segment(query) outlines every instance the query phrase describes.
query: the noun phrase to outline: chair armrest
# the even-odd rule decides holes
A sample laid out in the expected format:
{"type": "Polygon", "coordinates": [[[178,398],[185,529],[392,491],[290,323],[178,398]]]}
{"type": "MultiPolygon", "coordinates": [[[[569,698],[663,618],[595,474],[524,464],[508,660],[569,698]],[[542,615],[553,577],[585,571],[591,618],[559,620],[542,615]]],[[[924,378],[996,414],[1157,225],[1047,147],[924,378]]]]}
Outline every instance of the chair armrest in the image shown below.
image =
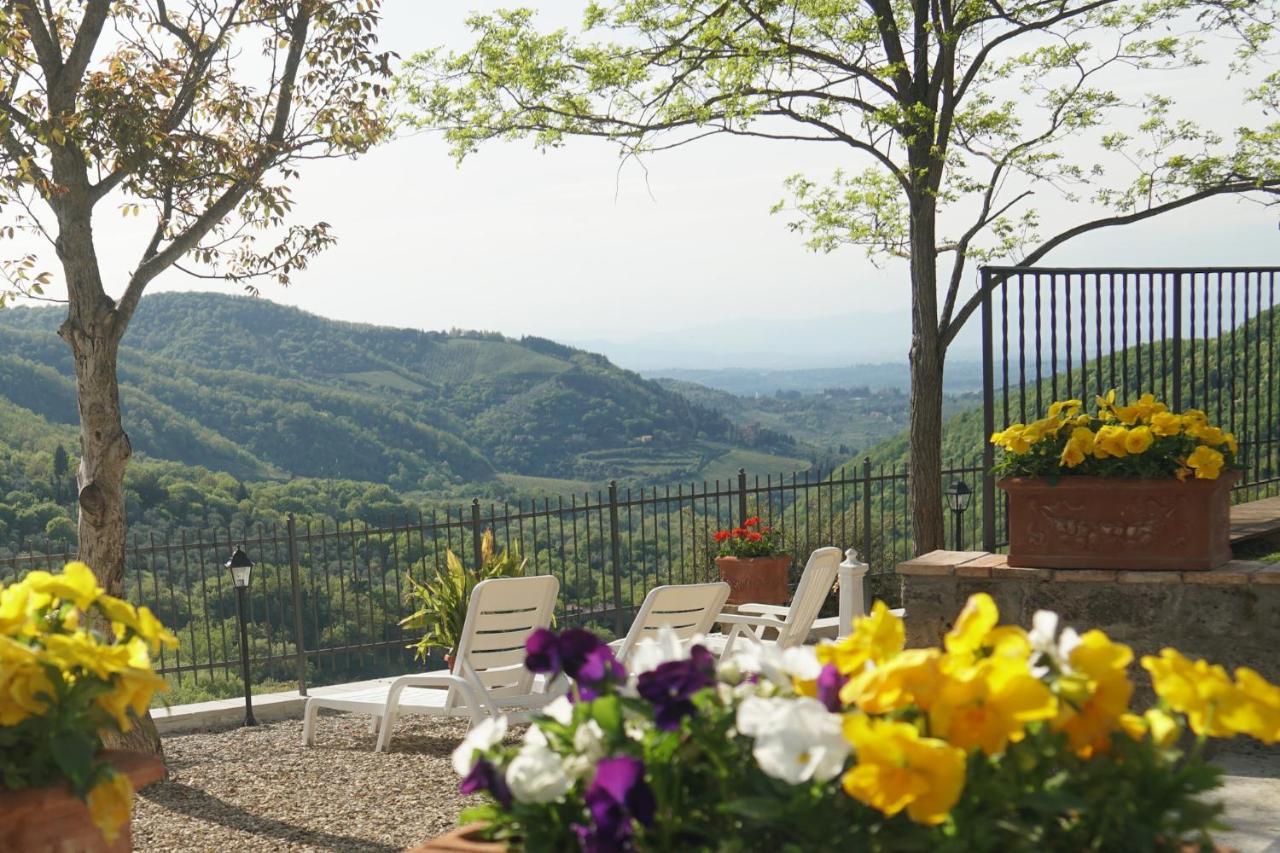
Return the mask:
{"type": "Polygon", "coordinates": [[[732,625],[739,624],[764,628],[777,629],[781,628],[784,623],[770,617],[741,614],[731,614],[721,613],[712,621],[732,625]]]}
{"type": "Polygon", "coordinates": [[[778,616],[784,618],[788,616],[790,612],[790,608],[785,606],[751,603],[738,605],[738,613],[766,615],[778,616]]]}
{"type": "Polygon", "coordinates": [[[386,710],[388,718],[398,703],[399,696],[406,687],[426,687],[446,689],[457,688],[462,692],[466,703],[472,712],[473,719],[479,720],[488,704],[482,699],[482,692],[477,690],[475,685],[465,678],[455,674],[443,673],[402,675],[391,682],[387,697],[386,710]]]}

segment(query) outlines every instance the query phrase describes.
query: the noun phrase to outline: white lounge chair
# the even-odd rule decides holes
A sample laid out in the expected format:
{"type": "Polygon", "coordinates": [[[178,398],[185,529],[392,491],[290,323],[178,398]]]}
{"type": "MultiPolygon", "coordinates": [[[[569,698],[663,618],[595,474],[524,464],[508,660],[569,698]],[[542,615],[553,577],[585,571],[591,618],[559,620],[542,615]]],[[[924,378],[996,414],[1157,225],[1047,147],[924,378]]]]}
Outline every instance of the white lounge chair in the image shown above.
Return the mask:
{"type": "Polygon", "coordinates": [[[647,637],[657,639],[659,631],[665,626],[671,628],[682,643],[686,643],[694,636],[706,634],[722,609],[730,592],[729,584],[722,582],[660,586],[650,590],[643,602],[626,636],[609,644],[619,661],[625,665],[632,651],[641,640],[647,637]]]}
{"type": "Polygon", "coordinates": [[[714,620],[729,627],[729,633],[708,635],[704,643],[709,650],[722,657],[731,654],[736,641],[740,639],[759,643],[770,642],[784,648],[803,644],[810,632],[825,599],[833,587],[842,555],[839,549],[834,547],[823,547],[814,551],[809,558],[789,606],[782,606],[750,603],[739,605],[735,614],[722,614],[714,620]],[[771,631],[777,635],[771,639],[765,635],[771,631]]]}
{"type": "Polygon", "coordinates": [[[303,744],[314,745],[316,715],[321,707],[371,715],[378,735],[375,751],[386,751],[398,715],[469,716],[473,724],[484,717],[506,713],[519,719],[519,712],[542,707],[564,691],[556,684],[541,692],[533,674],[524,667],[526,639],[535,629],[549,627],[560,584],[554,576],[529,577],[488,579],[477,584],[471,595],[456,654],[455,671],[439,670],[423,674],[402,676],[376,687],[308,699],[304,711],[303,744]]]}

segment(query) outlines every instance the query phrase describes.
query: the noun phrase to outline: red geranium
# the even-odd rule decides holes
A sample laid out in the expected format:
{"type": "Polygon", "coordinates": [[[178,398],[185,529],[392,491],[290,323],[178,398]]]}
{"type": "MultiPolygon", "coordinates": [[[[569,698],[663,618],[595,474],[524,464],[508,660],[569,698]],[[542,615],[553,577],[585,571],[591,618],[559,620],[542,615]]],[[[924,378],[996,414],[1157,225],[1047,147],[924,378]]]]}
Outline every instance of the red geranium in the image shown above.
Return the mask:
{"type": "Polygon", "coordinates": [[[730,532],[726,530],[722,530],[715,533],[714,536],[716,542],[720,543],[730,538],[730,532]]]}
{"type": "Polygon", "coordinates": [[[718,544],[717,555],[745,558],[779,555],[783,552],[783,536],[781,531],[761,524],[759,516],[753,516],[743,521],[741,526],[719,530],[714,535],[714,541],[718,544]]]}

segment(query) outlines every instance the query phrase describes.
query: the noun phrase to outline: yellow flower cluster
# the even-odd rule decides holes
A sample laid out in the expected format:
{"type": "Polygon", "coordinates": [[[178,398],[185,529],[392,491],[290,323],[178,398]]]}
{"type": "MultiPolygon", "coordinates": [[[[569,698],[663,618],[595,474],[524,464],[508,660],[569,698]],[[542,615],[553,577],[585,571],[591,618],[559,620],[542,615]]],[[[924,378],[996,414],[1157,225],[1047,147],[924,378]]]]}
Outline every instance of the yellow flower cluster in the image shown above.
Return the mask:
{"type": "Polygon", "coordinates": [[[1033,725],[1063,733],[1072,752],[1085,759],[1111,751],[1113,735],[1119,732],[1168,747],[1183,731],[1176,714],[1185,714],[1194,733],[1220,737],[1245,732],[1269,744],[1280,740],[1280,690],[1249,669],[1238,669],[1234,682],[1218,667],[1190,662],[1171,649],[1143,660],[1165,705],[1134,715],[1129,708],[1134,689],[1126,671],[1134,659],[1132,650],[1094,629],[1051,652],[1020,627],[999,624],[999,613],[992,597],[980,592],[971,597],[940,648],[905,649],[904,623],[879,601],[844,640],[818,646],[818,662],[834,666],[845,679],[839,698],[844,709],[843,732],[858,759],[841,780],[846,794],[891,816],[905,810],[910,819],[927,826],[943,823],[961,796],[970,754],[996,756],[1026,737],[1033,725]]]}
{"type": "Polygon", "coordinates": [[[991,436],[990,441],[1014,456],[1022,456],[1049,447],[1061,469],[1075,469],[1087,460],[1121,459],[1147,454],[1155,445],[1161,453],[1175,452],[1177,478],[1217,479],[1226,463],[1225,453],[1236,454],[1237,445],[1234,435],[1210,424],[1204,411],[1194,409],[1178,414],[1169,411],[1166,405],[1147,392],[1128,405],[1116,405],[1116,391],[1110,390],[1106,396],[1096,396],[1097,415],[1086,413],[1081,399],[1053,402],[1046,417],[1027,424],[1015,423],[991,436]],[[1159,439],[1183,437],[1173,452],[1168,445],[1158,445],[1159,439]]]}
{"type": "MultiPolygon", "coordinates": [[[[146,607],[138,607],[106,594],[87,565],[73,561],[58,574],[35,570],[11,586],[0,585],[0,727],[15,727],[32,718],[55,714],[64,722],[73,716],[61,713],[60,706],[76,707],[69,697],[78,690],[90,695],[96,719],[90,715],[79,722],[91,735],[106,724],[127,732],[133,725],[132,716],[145,714],[154,693],[165,689],[165,681],[153,672],[151,657],[163,646],[176,648],[177,640],[146,607]],[[91,627],[98,616],[110,626],[111,636],[105,638],[91,627]]],[[[127,815],[132,794],[127,777],[108,774],[88,794],[88,804],[95,821],[110,841],[127,815]]]]}

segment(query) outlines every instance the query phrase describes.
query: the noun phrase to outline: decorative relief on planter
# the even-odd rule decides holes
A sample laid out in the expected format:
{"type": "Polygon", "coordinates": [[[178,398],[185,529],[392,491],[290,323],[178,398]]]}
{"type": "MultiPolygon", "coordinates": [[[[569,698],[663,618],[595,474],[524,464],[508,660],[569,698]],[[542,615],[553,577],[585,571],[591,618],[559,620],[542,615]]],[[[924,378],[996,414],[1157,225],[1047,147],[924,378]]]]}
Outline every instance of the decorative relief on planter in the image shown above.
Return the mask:
{"type": "Polygon", "coordinates": [[[1038,478],[1006,478],[997,484],[1009,494],[1009,565],[1017,567],[1179,570],[1209,569],[1230,561],[1229,494],[1237,475],[1225,474],[1218,479],[1181,482],[1169,479],[1124,479],[1066,476],[1054,481],[1038,478]]]}

